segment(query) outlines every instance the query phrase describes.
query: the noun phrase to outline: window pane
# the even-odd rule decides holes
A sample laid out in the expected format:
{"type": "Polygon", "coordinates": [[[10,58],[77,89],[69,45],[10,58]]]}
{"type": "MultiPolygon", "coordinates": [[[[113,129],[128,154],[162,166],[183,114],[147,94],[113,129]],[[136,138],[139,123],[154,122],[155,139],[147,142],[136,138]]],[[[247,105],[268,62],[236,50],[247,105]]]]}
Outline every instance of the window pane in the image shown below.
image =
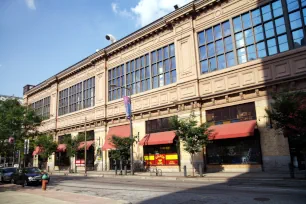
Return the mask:
{"type": "Polygon", "coordinates": [[[224,49],[223,40],[218,40],[220,41],[216,41],[216,54],[218,55],[223,53],[224,51],[224,49]]]}
{"type": "Polygon", "coordinates": [[[288,42],[287,39],[287,35],[281,35],[283,36],[279,36],[278,39],[279,48],[280,52],[283,52],[289,50],[288,42]]]}
{"type": "Polygon", "coordinates": [[[251,20],[250,13],[245,13],[247,14],[242,15],[243,28],[246,29],[250,27],[251,27],[251,20]]]}
{"type": "Polygon", "coordinates": [[[209,58],[209,63],[210,71],[215,71],[217,68],[216,59],[215,58],[211,58],[210,60],[209,58]]]}
{"type": "Polygon", "coordinates": [[[147,90],[150,90],[151,88],[150,79],[148,79],[146,80],[147,84],[147,90]]]}
{"type": "Polygon", "coordinates": [[[171,44],[170,47],[170,56],[175,56],[175,49],[174,44],[171,44]]]}
{"type": "Polygon", "coordinates": [[[201,48],[200,46],[200,60],[205,59],[207,58],[206,53],[206,46],[202,46],[201,48]]]}
{"type": "Polygon", "coordinates": [[[144,67],[145,65],[145,60],[144,56],[142,56],[140,62],[141,60],[141,65],[139,66],[144,67]]]}
{"type": "Polygon", "coordinates": [[[232,52],[228,53],[227,52],[226,57],[227,65],[228,67],[236,65],[235,64],[234,53],[232,52]]]}
{"type": "Polygon", "coordinates": [[[169,50],[168,46],[166,48],[165,46],[163,50],[164,52],[164,59],[169,58],[169,50]]]}
{"type": "Polygon", "coordinates": [[[224,40],[225,46],[225,50],[228,51],[229,51],[233,50],[232,39],[231,35],[230,37],[225,38],[224,40]]]}
{"type": "Polygon", "coordinates": [[[257,58],[256,55],[256,50],[254,45],[250,45],[252,46],[247,47],[248,61],[255,60],[257,58]]]}
{"type": "Polygon", "coordinates": [[[158,77],[157,76],[153,78],[153,88],[157,88],[158,86],[158,77]]]}
{"type": "MultiPolygon", "coordinates": [[[[303,9],[304,23],[306,23],[306,8],[303,9]]],[[[304,1],[306,2],[306,0],[304,1]]],[[[305,4],[306,4],[306,3],[305,3],[305,4]]]]}
{"type": "Polygon", "coordinates": [[[260,9],[255,9],[257,10],[253,10],[252,13],[252,21],[254,26],[260,24],[261,22],[261,18],[260,9]]]}
{"type": "Polygon", "coordinates": [[[215,52],[214,43],[210,43],[212,44],[208,44],[208,57],[211,57],[215,55],[215,52]]]}
{"type": "Polygon", "coordinates": [[[170,66],[169,59],[168,59],[164,61],[164,68],[165,72],[170,71],[170,66]]]}
{"type": "Polygon", "coordinates": [[[266,51],[265,43],[263,42],[259,42],[261,43],[257,43],[257,47],[258,57],[261,58],[267,56],[266,51]]]}
{"type": "Polygon", "coordinates": [[[234,28],[234,32],[237,32],[242,30],[242,25],[240,17],[237,17],[233,19],[234,28]]]}
{"type": "Polygon", "coordinates": [[[244,32],[246,44],[247,45],[253,44],[254,43],[254,39],[252,29],[249,29],[245,31],[244,32]]]}
{"type": "Polygon", "coordinates": [[[271,9],[269,4],[261,8],[263,20],[264,22],[268,20],[272,19],[271,9]]]}
{"type": "Polygon", "coordinates": [[[163,64],[164,63],[160,62],[158,64],[158,72],[159,74],[163,73],[163,64]]]}
{"type": "Polygon", "coordinates": [[[159,76],[159,86],[161,86],[159,87],[164,86],[164,75],[162,74],[160,75],[159,76]]]}
{"type": "Polygon", "coordinates": [[[300,11],[299,11],[289,14],[290,23],[291,29],[295,29],[301,27],[302,27],[302,23],[301,18],[300,11]]]}
{"type": "Polygon", "coordinates": [[[206,30],[205,34],[206,32],[206,42],[208,43],[213,41],[213,36],[212,29],[207,29],[209,30],[206,30]]]}
{"type": "Polygon", "coordinates": [[[292,33],[294,44],[295,49],[296,47],[300,47],[300,46],[305,44],[305,39],[303,39],[304,37],[303,30],[301,29],[293,32],[292,33]]]}
{"type": "Polygon", "coordinates": [[[271,37],[275,35],[274,32],[274,28],[272,20],[271,22],[269,22],[265,24],[264,25],[266,37],[267,38],[271,37]]]}
{"type": "Polygon", "coordinates": [[[161,61],[163,59],[162,50],[163,49],[160,49],[156,52],[158,52],[158,61],[161,61]]]}
{"type": "Polygon", "coordinates": [[[219,25],[218,25],[213,28],[214,30],[214,32],[215,40],[222,38],[221,26],[219,25]]]}
{"type": "Polygon", "coordinates": [[[290,12],[294,10],[299,8],[299,5],[298,0],[287,0],[287,5],[289,13],[290,12]]]}
{"type": "Polygon", "coordinates": [[[306,0],[302,0],[301,4],[302,6],[306,6],[306,0]]]}
{"type": "Polygon", "coordinates": [[[174,71],[171,71],[171,79],[172,83],[175,83],[176,81],[176,70],[172,70],[174,71]]]}
{"type": "Polygon", "coordinates": [[[280,0],[279,0],[277,1],[276,1],[272,3],[273,13],[274,17],[277,17],[283,15],[282,5],[280,0]]]}
{"type": "Polygon", "coordinates": [[[199,33],[198,32],[198,37],[199,45],[201,45],[205,44],[205,40],[204,31],[199,33]]]}
{"type": "Polygon", "coordinates": [[[150,66],[146,67],[146,78],[149,78],[150,76],[150,71],[149,67],[150,66]]]}
{"type": "Polygon", "coordinates": [[[149,61],[149,55],[147,54],[145,58],[146,58],[146,66],[148,66],[150,62],[149,61]]]}
{"type": "Polygon", "coordinates": [[[136,75],[135,78],[136,76],[136,81],[139,81],[140,79],[140,71],[138,69],[135,74],[136,75]]]}
{"type": "Polygon", "coordinates": [[[201,61],[201,71],[202,75],[203,73],[207,73],[208,71],[208,64],[207,60],[203,60],[205,61],[201,61]]]}
{"type": "Polygon", "coordinates": [[[170,72],[169,72],[165,74],[165,85],[166,85],[170,84],[170,72]]]}
{"type": "MultiPolygon", "coordinates": [[[[151,53],[151,57],[152,63],[156,62],[156,51],[155,51],[151,53]]],[[[132,63],[131,65],[133,65],[132,63]]]]}
{"type": "Polygon", "coordinates": [[[145,69],[143,67],[141,70],[141,80],[145,79],[145,69]]]}
{"type": "Polygon", "coordinates": [[[244,45],[243,33],[241,32],[236,34],[235,33],[236,43],[236,47],[239,48],[244,46],[245,44],[244,45]]]}
{"type": "Polygon", "coordinates": [[[273,38],[267,41],[269,55],[273,55],[277,53],[276,41],[275,38],[273,38]]]}
{"type": "Polygon", "coordinates": [[[258,42],[264,39],[263,30],[263,29],[262,25],[258,25],[260,26],[254,27],[254,31],[255,37],[256,42],[258,42]]]}
{"type": "Polygon", "coordinates": [[[245,48],[244,48],[237,50],[238,59],[238,63],[241,64],[246,62],[247,61],[246,58],[246,53],[245,48]]]}
{"type": "Polygon", "coordinates": [[[219,57],[218,55],[218,70],[220,70],[226,68],[225,58],[224,55],[220,55],[219,57]]]}
{"type": "Polygon", "coordinates": [[[171,69],[175,69],[176,67],[176,62],[175,57],[172,57],[171,60],[171,69]]]}
{"type": "Polygon", "coordinates": [[[223,36],[226,36],[231,34],[230,25],[229,21],[226,21],[228,22],[224,22],[222,25],[223,31],[223,36]]]}
{"type": "Polygon", "coordinates": [[[284,23],[284,18],[282,17],[283,18],[276,19],[275,22],[276,30],[277,34],[285,33],[286,32],[285,21],[284,23]]]}

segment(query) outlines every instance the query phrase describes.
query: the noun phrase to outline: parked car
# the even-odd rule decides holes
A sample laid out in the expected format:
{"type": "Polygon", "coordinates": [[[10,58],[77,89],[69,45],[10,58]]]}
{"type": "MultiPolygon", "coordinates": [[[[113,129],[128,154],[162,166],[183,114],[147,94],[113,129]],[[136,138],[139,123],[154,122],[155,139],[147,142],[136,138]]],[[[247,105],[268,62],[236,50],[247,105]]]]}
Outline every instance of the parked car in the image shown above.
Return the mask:
{"type": "Polygon", "coordinates": [[[0,182],[10,182],[12,178],[12,176],[17,170],[17,168],[11,167],[7,167],[5,168],[1,168],[0,171],[0,182]]]}
{"type": "MultiPolygon", "coordinates": [[[[31,184],[41,184],[42,180],[42,176],[44,173],[39,168],[35,167],[30,167],[26,168],[21,168],[17,170],[15,174],[14,173],[11,182],[11,183],[25,185],[23,186],[27,186],[31,184]]],[[[48,183],[50,180],[50,178],[48,174],[48,183]]]]}

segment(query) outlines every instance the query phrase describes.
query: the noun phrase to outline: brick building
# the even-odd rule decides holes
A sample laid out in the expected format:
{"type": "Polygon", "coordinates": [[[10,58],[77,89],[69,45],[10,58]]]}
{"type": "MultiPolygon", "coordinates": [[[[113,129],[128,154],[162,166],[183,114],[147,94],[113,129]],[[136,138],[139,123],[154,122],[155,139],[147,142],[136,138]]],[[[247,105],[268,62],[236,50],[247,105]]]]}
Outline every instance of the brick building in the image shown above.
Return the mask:
{"type": "MultiPolygon", "coordinates": [[[[107,140],[113,134],[124,137],[129,137],[129,122],[125,116],[125,109],[122,98],[128,91],[121,86],[132,87],[133,133],[139,137],[134,145],[134,159],[138,167],[143,164],[157,166],[164,171],[180,171],[184,165],[191,169],[191,157],[185,151],[169,125],[168,118],[176,114],[180,118],[187,117],[193,109],[199,122],[210,122],[218,133],[211,144],[204,148],[202,153],[196,155],[195,165],[202,164],[210,171],[255,171],[286,170],[291,158],[299,160],[299,165],[303,163],[296,152],[290,152],[288,141],[281,132],[275,131],[265,111],[270,106],[272,94],[284,90],[300,90],[306,88],[306,49],[305,45],[306,19],[306,0],[278,0],[274,1],[246,0],[200,0],[193,1],[88,57],[33,87],[25,86],[24,103],[30,105],[45,118],[39,131],[50,132],[60,144],[58,150],[48,162],[50,168],[56,170],[65,166],[82,168],[82,154],[72,158],[65,159],[65,145],[60,142],[63,135],[75,136],[80,132],[85,132],[85,116],[89,140],[88,147],[88,166],[95,170],[108,170],[114,168],[114,163],[108,158],[112,146],[107,140]]],[[[39,156],[38,151],[33,153],[36,166],[39,156]]]]}

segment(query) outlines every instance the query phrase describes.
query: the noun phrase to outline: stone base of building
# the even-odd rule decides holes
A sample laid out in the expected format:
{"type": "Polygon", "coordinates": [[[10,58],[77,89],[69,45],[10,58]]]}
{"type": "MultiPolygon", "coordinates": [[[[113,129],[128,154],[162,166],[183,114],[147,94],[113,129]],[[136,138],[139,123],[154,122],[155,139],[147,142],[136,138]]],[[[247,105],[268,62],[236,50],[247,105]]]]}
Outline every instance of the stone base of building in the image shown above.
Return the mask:
{"type": "Polygon", "coordinates": [[[209,173],[216,172],[261,172],[262,170],[262,165],[258,164],[231,164],[227,165],[207,165],[207,172],[211,172],[209,173]]]}
{"type": "Polygon", "coordinates": [[[176,165],[178,166],[150,166],[149,168],[152,170],[156,168],[157,169],[162,171],[162,173],[167,173],[172,172],[176,173],[180,172],[180,166],[176,165]]]}
{"type": "Polygon", "coordinates": [[[280,172],[288,172],[289,170],[288,164],[290,163],[290,157],[289,155],[287,156],[263,156],[262,161],[263,159],[263,165],[264,171],[269,172],[275,171],[280,172]]]}

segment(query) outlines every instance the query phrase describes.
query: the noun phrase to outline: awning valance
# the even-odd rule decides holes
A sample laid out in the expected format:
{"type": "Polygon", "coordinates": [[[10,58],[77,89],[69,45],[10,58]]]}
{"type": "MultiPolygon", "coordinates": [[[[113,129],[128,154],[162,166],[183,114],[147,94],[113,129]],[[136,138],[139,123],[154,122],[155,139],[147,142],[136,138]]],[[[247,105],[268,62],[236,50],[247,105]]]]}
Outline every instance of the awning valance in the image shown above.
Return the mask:
{"type": "Polygon", "coordinates": [[[57,148],[57,152],[65,152],[67,147],[66,144],[59,144],[57,148]]]}
{"type": "Polygon", "coordinates": [[[144,146],[145,145],[153,145],[168,144],[172,144],[175,137],[176,136],[175,131],[165,131],[167,132],[162,132],[147,134],[139,143],[139,144],[144,146]]]}
{"type": "Polygon", "coordinates": [[[111,149],[115,149],[113,143],[112,145],[111,141],[110,141],[113,135],[120,137],[129,137],[130,135],[130,125],[122,125],[120,126],[110,127],[107,135],[103,146],[102,149],[105,150],[111,149]]]}
{"type": "Polygon", "coordinates": [[[34,156],[39,154],[43,151],[42,147],[36,146],[32,154],[32,156],[34,156]]]}
{"type": "Polygon", "coordinates": [[[209,138],[210,140],[223,139],[235,138],[242,137],[254,136],[254,131],[257,126],[256,120],[252,120],[250,121],[246,121],[233,123],[218,125],[213,126],[209,127],[209,130],[212,130],[212,132],[209,138]]]}
{"type": "MultiPolygon", "coordinates": [[[[86,147],[87,145],[86,150],[87,150],[94,144],[94,140],[88,140],[90,141],[86,141],[86,147]]],[[[85,145],[85,141],[81,142],[80,143],[78,147],[78,150],[84,149],[85,145]]]]}

